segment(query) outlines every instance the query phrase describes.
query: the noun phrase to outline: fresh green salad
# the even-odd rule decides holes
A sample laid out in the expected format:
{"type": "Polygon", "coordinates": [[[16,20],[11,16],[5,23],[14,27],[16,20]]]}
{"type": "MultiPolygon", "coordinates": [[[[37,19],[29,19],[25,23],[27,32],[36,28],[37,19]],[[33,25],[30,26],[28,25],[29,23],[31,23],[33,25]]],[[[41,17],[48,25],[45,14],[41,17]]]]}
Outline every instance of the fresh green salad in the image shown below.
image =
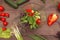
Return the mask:
{"type": "Polygon", "coordinates": [[[26,23],[30,24],[30,29],[34,29],[38,28],[38,27],[40,24],[41,23],[40,14],[37,10],[30,9],[26,9],[25,12],[25,17],[24,15],[21,19],[22,23],[26,23]]]}

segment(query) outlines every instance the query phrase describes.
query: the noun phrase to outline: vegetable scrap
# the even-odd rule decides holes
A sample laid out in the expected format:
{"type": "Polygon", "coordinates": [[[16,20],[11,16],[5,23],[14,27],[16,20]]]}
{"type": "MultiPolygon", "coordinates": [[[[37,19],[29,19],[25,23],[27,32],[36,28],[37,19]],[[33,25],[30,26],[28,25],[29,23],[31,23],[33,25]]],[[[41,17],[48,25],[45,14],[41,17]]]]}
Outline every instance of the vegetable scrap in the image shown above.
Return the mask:
{"type": "Polygon", "coordinates": [[[8,25],[8,21],[7,23],[6,18],[3,17],[7,17],[11,16],[7,13],[3,13],[4,11],[4,7],[2,6],[0,6],[0,13],[1,11],[0,16],[0,21],[2,21],[4,26],[2,29],[3,30],[7,30],[4,28],[8,25]]]}
{"type": "Polygon", "coordinates": [[[34,16],[34,11],[30,9],[26,9],[26,12],[28,12],[28,16],[34,16]]]}
{"type": "Polygon", "coordinates": [[[6,38],[6,39],[11,37],[13,35],[11,34],[16,35],[14,36],[18,39],[16,40],[23,40],[22,34],[20,32],[16,24],[13,24],[15,25],[11,25],[13,26],[9,28],[2,27],[4,28],[0,28],[0,38],[6,38]]]}
{"type": "Polygon", "coordinates": [[[56,22],[58,18],[59,18],[57,14],[53,14],[53,13],[49,15],[48,18],[48,25],[50,26],[55,22],[56,22]]]}
{"type": "Polygon", "coordinates": [[[8,29],[4,28],[0,28],[0,38],[10,38],[11,36],[11,31],[8,27],[8,29]],[[3,30],[2,31],[2,29],[3,29],[3,30]]]}
{"type": "Polygon", "coordinates": [[[26,9],[25,12],[26,15],[25,16],[21,18],[22,23],[29,23],[30,25],[30,29],[34,29],[38,28],[39,24],[41,23],[40,14],[37,10],[30,9],[26,9]]]}

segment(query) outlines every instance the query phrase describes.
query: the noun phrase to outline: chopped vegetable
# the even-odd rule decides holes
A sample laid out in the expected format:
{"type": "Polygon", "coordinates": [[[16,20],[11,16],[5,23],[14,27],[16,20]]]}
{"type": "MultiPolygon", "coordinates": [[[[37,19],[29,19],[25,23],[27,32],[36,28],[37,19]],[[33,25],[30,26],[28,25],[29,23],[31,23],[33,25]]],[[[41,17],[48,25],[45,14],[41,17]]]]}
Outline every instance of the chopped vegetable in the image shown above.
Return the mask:
{"type": "Polygon", "coordinates": [[[26,9],[26,11],[28,14],[28,16],[34,16],[34,10],[30,9],[26,9]]]}
{"type": "Polygon", "coordinates": [[[2,28],[0,28],[0,38],[10,38],[11,37],[11,33],[10,33],[11,31],[8,27],[6,31],[4,27],[4,29],[5,31],[2,30],[2,28]]]}
{"type": "Polygon", "coordinates": [[[58,17],[58,15],[56,14],[50,14],[48,18],[48,25],[50,26],[55,22],[57,21],[58,17]]]}
{"type": "Polygon", "coordinates": [[[4,31],[8,29],[6,27],[2,27],[2,31],[4,31]]]}
{"type": "Polygon", "coordinates": [[[34,16],[34,13],[29,13],[28,16],[34,16]]]}
{"type": "Polygon", "coordinates": [[[44,38],[44,37],[33,34],[28,36],[28,37],[32,38],[34,40],[48,40],[44,38]]]}
{"type": "Polygon", "coordinates": [[[31,9],[26,9],[26,12],[31,13],[33,13],[33,10],[31,9]]]}
{"type": "Polygon", "coordinates": [[[25,12],[26,15],[25,16],[21,18],[22,23],[29,23],[30,25],[30,29],[35,29],[39,26],[36,25],[40,24],[41,20],[40,19],[40,13],[38,11],[30,9],[26,9],[26,14],[25,12]],[[37,20],[38,19],[40,20],[37,20]]]}

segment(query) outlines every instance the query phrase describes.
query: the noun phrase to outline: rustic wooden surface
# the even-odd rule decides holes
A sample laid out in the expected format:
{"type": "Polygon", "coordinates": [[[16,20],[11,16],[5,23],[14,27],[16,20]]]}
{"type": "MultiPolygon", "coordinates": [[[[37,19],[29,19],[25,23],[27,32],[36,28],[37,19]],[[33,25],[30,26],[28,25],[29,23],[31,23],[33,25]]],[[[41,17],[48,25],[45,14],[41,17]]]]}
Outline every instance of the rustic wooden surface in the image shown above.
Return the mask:
{"type": "MultiPolygon", "coordinates": [[[[0,5],[4,6],[5,10],[4,12],[6,12],[10,14],[10,18],[7,18],[7,20],[9,22],[9,25],[7,27],[10,27],[12,25],[13,20],[18,20],[14,18],[18,18],[19,16],[21,16],[21,13],[23,13],[21,8],[27,8],[27,7],[29,8],[30,5],[33,4],[33,6],[32,7],[38,10],[38,11],[40,11],[41,14],[40,16],[41,16],[41,19],[42,19],[42,23],[41,23],[41,26],[36,30],[29,32],[30,30],[27,30],[27,31],[22,33],[23,34],[24,40],[32,40],[29,38],[25,34],[27,34],[27,33],[29,34],[30,33],[32,32],[39,35],[44,35],[44,37],[46,37],[48,40],[58,40],[59,39],[54,37],[58,31],[60,31],[60,25],[57,23],[60,22],[60,18],[57,20],[57,22],[56,22],[51,26],[50,27],[47,25],[47,18],[49,16],[49,14],[51,14],[51,13],[55,13],[57,14],[60,15],[60,13],[56,10],[56,4],[57,4],[57,2],[59,2],[59,0],[54,0],[52,1],[52,0],[46,0],[46,4],[44,4],[39,0],[37,1],[37,0],[31,0],[28,2],[22,5],[20,5],[18,9],[15,9],[11,7],[10,6],[4,2],[4,0],[0,0],[0,5]],[[31,4],[30,4],[31,3],[31,4]],[[30,4],[30,5],[29,4],[30,4]],[[47,35],[47,36],[46,35],[47,35]],[[49,36],[50,35],[50,36],[49,36]]],[[[13,36],[10,39],[0,39],[0,40],[16,40],[16,38],[13,36]]],[[[2,23],[0,23],[0,26],[3,27],[2,23]]],[[[60,17],[60,16],[59,17],[60,17]]]]}

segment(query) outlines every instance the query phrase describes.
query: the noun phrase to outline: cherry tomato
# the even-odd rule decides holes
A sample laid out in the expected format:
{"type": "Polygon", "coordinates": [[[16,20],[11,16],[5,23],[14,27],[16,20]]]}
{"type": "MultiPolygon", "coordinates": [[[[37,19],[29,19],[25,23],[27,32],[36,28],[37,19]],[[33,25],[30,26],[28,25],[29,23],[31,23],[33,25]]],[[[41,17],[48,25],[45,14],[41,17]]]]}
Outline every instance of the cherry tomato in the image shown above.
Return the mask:
{"type": "Polygon", "coordinates": [[[34,13],[29,13],[28,16],[34,16],[34,13]]]}
{"type": "Polygon", "coordinates": [[[39,25],[41,22],[40,18],[39,20],[38,18],[36,21],[36,25],[37,23],[39,25]]]}
{"type": "Polygon", "coordinates": [[[6,15],[4,16],[9,17],[9,14],[7,13],[4,14],[6,15]]]}
{"type": "Polygon", "coordinates": [[[59,2],[57,9],[58,7],[58,11],[60,11],[60,4],[59,2]]]}
{"type": "Polygon", "coordinates": [[[4,31],[8,29],[6,27],[2,27],[2,31],[4,31]]]}
{"type": "Polygon", "coordinates": [[[1,12],[0,15],[1,17],[1,12]]]}
{"type": "Polygon", "coordinates": [[[1,17],[0,19],[1,21],[1,17]]]}
{"type": "Polygon", "coordinates": [[[2,6],[0,6],[0,12],[4,11],[4,7],[2,6]]]}
{"type": "Polygon", "coordinates": [[[5,14],[6,13],[1,13],[1,17],[2,15],[4,18],[5,14]]]}
{"type": "Polygon", "coordinates": [[[8,25],[8,22],[3,22],[3,25],[6,26],[8,25]]]}
{"type": "Polygon", "coordinates": [[[32,11],[32,9],[26,9],[26,12],[31,13],[32,11]]]}
{"type": "Polygon", "coordinates": [[[6,20],[6,18],[1,18],[1,21],[5,22],[6,20]]]}

